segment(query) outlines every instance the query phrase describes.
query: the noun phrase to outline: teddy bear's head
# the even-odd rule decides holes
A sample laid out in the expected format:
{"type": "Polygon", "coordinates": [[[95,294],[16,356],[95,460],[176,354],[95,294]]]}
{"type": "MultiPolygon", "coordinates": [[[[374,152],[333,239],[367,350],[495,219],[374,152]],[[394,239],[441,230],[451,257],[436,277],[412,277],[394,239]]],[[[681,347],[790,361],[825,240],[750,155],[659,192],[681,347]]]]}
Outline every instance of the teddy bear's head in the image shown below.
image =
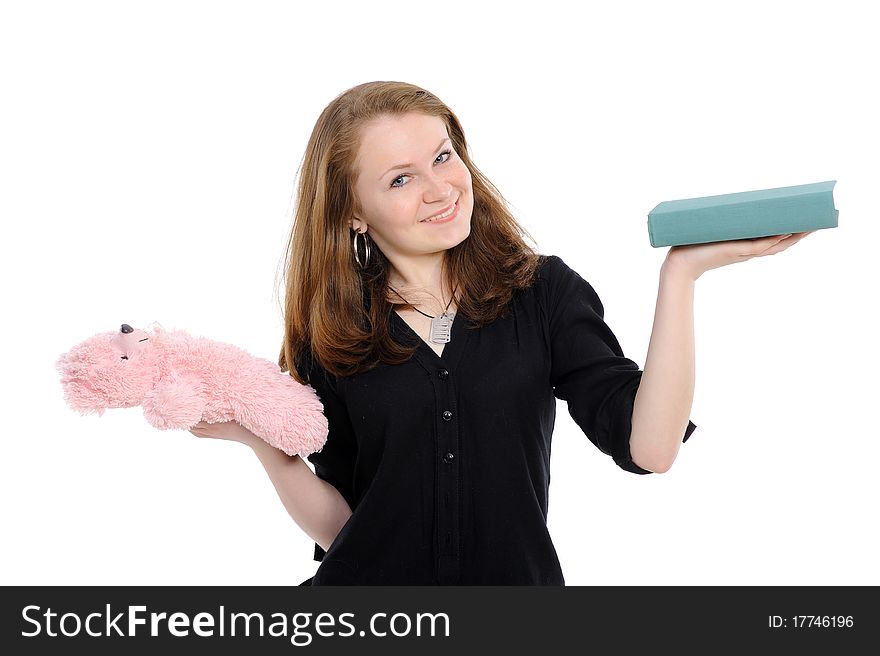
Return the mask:
{"type": "Polygon", "coordinates": [[[122,323],[120,330],[97,334],[75,346],[56,360],[56,368],[60,373],[66,401],[74,409],[83,414],[97,413],[100,417],[107,408],[124,408],[138,406],[159,377],[157,342],[161,341],[163,333],[161,327],[156,327],[149,333],[122,323]]]}

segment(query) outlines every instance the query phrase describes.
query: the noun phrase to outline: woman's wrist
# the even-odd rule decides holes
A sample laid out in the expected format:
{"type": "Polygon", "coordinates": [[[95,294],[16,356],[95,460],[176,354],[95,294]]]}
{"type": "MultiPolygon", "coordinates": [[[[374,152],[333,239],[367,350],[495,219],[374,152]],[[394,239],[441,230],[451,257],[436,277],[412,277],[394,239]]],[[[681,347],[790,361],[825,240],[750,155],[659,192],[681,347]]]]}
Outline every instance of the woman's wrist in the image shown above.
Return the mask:
{"type": "Polygon", "coordinates": [[[271,463],[272,465],[287,464],[296,459],[300,459],[298,455],[289,456],[281,450],[271,445],[267,442],[249,431],[247,431],[248,434],[243,436],[241,442],[251,447],[257,457],[267,466],[271,463]]]}
{"type": "Polygon", "coordinates": [[[681,258],[674,254],[668,253],[661,267],[661,278],[665,278],[680,279],[694,284],[700,275],[695,276],[693,272],[688,269],[686,264],[681,258]]]}
{"type": "Polygon", "coordinates": [[[269,447],[268,443],[248,429],[243,426],[239,425],[234,438],[237,441],[250,447],[255,450],[259,449],[263,446],[269,447]]]}

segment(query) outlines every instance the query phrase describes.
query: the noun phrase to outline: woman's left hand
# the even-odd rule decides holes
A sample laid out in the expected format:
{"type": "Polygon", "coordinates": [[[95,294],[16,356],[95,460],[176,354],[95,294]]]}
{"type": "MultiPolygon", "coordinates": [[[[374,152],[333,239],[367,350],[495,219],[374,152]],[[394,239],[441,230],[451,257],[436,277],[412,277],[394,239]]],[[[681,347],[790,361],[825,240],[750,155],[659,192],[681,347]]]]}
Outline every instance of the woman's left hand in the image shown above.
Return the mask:
{"type": "Polygon", "coordinates": [[[795,233],[786,238],[782,235],[778,235],[758,238],[676,246],[669,248],[664,266],[669,266],[689,276],[695,281],[706,271],[723,266],[746,261],[755,257],[773,255],[787,249],[814,231],[795,233]]]}

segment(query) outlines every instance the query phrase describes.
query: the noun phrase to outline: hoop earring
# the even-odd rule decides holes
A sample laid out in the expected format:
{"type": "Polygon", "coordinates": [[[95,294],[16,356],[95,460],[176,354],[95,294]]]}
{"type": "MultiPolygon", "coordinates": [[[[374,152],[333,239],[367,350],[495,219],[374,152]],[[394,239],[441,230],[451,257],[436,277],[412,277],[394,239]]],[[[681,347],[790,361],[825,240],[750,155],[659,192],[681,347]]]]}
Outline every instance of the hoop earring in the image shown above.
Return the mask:
{"type": "Polygon", "coordinates": [[[365,268],[369,262],[370,252],[369,238],[367,236],[365,231],[362,233],[355,231],[353,238],[353,245],[354,255],[357,263],[360,268],[365,268]],[[357,240],[357,236],[360,234],[364,235],[363,236],[365,255],[365,260],[363,264],[361,264],[358,253],[357,240]]]}

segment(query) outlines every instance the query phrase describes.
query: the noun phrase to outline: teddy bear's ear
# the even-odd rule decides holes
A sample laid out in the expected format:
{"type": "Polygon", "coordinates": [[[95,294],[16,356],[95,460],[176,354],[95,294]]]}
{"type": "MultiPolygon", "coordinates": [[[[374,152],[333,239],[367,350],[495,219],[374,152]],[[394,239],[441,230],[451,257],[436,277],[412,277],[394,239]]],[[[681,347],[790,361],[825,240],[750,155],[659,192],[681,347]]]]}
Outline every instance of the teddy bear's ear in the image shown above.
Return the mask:
{"type": "Polygon", "coordinates": [[[149,323],[145,331],[154,335],[159,335],[166,332],[160,323],[156,321],[149,323]]]}
{"type": "Polygon", "coordinates": [[[149,337],[149,343],[155,348],[161,348],[169,342],[172,337],[172,333],[164,328],[160,323],[155,321],[149,324],[146,331],[149,337]]]}

